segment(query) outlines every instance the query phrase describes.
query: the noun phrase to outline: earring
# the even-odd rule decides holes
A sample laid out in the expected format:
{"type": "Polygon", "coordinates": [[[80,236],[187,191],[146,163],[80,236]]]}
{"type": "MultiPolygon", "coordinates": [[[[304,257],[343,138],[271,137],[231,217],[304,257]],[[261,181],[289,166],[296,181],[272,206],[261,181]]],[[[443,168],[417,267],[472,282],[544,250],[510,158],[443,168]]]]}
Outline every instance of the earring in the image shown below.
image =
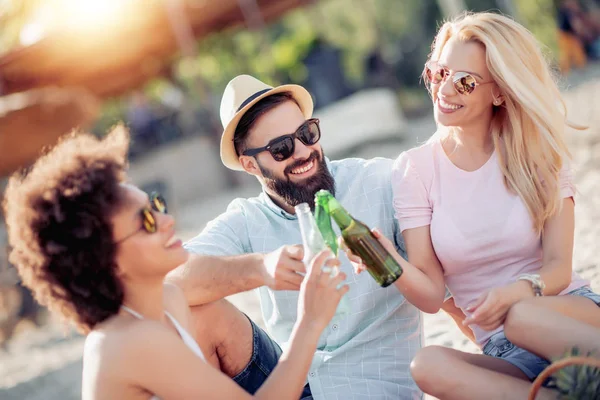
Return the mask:
{"type": "Polygon", "coordinates": [[[499,106],[501,103],[502,102],[498,99],[495,99],[493,103],[495,106],[499,106]]]}

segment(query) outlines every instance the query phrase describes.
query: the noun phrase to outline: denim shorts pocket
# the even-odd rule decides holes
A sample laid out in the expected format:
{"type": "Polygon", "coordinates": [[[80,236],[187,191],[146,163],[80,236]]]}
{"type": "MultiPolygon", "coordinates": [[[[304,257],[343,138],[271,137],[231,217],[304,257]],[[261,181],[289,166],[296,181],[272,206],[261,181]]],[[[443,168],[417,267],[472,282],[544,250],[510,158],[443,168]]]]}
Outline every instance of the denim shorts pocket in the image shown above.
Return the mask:
{"type": "Polygon", "coordinates": [[[502,358],[508,353],[516,347],[511,343],[505,336],[503,332],[498,332],[491,337],[486,345],[484,346],[483,351],[484,354],[495,357],[502,358]]]}

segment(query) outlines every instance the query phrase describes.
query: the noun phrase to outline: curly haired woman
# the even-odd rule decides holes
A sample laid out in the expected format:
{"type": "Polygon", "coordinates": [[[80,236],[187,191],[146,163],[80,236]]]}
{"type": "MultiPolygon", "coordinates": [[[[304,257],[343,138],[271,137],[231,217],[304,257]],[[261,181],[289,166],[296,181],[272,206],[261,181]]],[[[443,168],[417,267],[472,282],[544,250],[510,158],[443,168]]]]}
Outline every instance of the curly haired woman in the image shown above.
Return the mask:
{"type": "MultiPolygon", "coordinates": [[[[17,268],[25,285],[33,291],[38,301],[74,324],[83,333],[87,334],[84,352],[83,399],[190,399],[194,398],[241,399],[253,397],[229,378],[192,337],[190,311],[179,287],[162,283],[167,273],[186,261],[188,255],[175,235],[173,218],[166,213],[166,204],[160,196],[148,196],[136,187],[126,183],[126,159],[129,137],[125,130],[118,127],[103,140],[84,134],[69,137],[37,161],[26,175],[15,175],[10,179],[5,196],[5,208],[11,252],[10,260],[17,268]]],[[[321,253],[313,262],[313,266],[301,289],[298,318],[289,351],[284,352],[277,367],[255,394],[256,398],[299,399],[319,336],[333,315],[340,299],[348,287],[336,288],[344,278],[343,273],[333,277],[320,271],[327,254],[321,253]]],[[[218,327],[220,315],[215,314],[204,322],[218,327]]]]}

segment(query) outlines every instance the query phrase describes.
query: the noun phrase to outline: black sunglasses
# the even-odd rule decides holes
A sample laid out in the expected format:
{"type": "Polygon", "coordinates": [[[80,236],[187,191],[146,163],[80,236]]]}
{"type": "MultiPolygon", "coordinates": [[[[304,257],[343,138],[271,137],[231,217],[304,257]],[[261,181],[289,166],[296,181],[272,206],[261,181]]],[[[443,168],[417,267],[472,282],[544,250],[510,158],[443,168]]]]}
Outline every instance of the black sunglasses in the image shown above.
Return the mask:
{"type": "Polygon", "coordinates": [[[142,224],[138,229],[121,239],[115,242],[116,244],[121,243],[131,237],[143,230],[149,233],[155,233],[158,229],[158,225],[153,212],[158,212],[163,214],[167,214],[167,207],[165,199],[157,192],[152,192],[149,197],[150,203],[150,207],[146,206],[139,211],[142,224]]]}
{"type": "Polygon", "coordinates": [[[316,117],[308,120],[303,124],[293,133],[280,136],[270,141],[267,145],[263,147],[245,150],[242,155],[251,156],[255,156],[264,151],[269,151],[273,158],[277,161],[283,161],[289,158],[294,154],[295,148],[295,140],[296,138],[302,142],[305,146],[311,146],[317,143],[320,139],[321,134],[319,125],[319,121],[316,117]]]}

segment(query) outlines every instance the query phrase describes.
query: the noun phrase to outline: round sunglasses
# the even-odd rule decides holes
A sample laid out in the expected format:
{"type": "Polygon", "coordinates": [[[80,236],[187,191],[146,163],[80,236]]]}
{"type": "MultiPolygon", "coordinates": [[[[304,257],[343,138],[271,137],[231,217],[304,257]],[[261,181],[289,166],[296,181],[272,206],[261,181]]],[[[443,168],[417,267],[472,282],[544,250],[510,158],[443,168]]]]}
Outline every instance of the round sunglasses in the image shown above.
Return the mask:
{"type": "Polygon", "coordinates": [[[136,230],[123,238],[122,238],[115,242],[116,244],[121,243],[141,231],[145,231],[148,233],[155,233],[158,229],[157,221],[154,215],[154,211],[165,215],[167,212],[167,207],[165,199],[157,192],[152,192],[149,197],[150,205],[139,210],[139,214],[142,222],[141,226],[136,230]]]}
{"type": "Polygon", "coordinates": [[[425,64],[424,76],[431,84],[441,84],[447,77],[451,77],[454,89],[461,95],[468,95],[472,93],[477,86],[492,83],[494,82],[479,82],[473,74],[468,72],[457,71],[452,75],[447,67],[442,66],[435,62],[432,61],[425,64]]]}
{"type": "Polygon", "coordinates": [[[321,134],[319,124],[319,119],[313,118],[308,120],[303,124],[293,133],[280,136],[270,141],[267,145],[263,147],[245,150],[242,154],[248,156],[255,156],[264,151],[268,151],[275,160],[279,162],[283,161],[289,158],[294,154],[295,148],[295,138],[307,146],[311,146],[315,144],[320,140],[321,134]]]}

